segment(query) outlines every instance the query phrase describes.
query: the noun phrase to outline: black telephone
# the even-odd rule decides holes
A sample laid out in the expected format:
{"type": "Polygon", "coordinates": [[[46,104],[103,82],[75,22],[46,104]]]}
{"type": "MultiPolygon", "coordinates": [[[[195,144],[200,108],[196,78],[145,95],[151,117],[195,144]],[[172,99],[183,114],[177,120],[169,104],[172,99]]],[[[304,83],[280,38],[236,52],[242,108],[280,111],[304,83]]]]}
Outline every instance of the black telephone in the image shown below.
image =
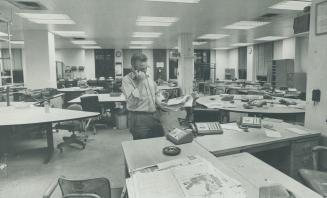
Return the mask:
{"type": "Polygon", "coordinates": [[[219,122],[196,122],[193,124],[191,124],[192,130],[198,135],[209,135],[222,134],[223,132],[222,128],[221,127],[219,122]]]}

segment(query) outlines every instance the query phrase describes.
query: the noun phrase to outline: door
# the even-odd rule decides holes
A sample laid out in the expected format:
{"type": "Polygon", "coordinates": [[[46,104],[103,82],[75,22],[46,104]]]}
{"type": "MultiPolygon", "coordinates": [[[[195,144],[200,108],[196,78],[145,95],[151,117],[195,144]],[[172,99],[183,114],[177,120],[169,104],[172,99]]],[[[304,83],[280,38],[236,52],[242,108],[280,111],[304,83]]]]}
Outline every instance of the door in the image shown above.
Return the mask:
{"type": "Polygon", "coordinates": [[[96,49],[95,52],[95,70],[96,78],[104,77],[106,78],[110,77],[115,78],[115,68],[114,61],[115,63],[114,56],[114,49],[96,49]]]}

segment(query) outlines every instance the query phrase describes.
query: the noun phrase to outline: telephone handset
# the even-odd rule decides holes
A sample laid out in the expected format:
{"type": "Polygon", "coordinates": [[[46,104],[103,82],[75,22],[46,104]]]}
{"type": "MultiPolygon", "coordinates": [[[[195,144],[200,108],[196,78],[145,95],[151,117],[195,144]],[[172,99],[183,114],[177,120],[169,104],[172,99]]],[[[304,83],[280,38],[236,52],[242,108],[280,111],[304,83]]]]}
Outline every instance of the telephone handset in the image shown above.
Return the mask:
{"type": "Polygon", "coordinates": [[[222,134],[223,132],[222,128],[221,127],[219,122],[196,122],[193,124],[191,124],[192,130],[198,135],[209,135],[222,134]]]}

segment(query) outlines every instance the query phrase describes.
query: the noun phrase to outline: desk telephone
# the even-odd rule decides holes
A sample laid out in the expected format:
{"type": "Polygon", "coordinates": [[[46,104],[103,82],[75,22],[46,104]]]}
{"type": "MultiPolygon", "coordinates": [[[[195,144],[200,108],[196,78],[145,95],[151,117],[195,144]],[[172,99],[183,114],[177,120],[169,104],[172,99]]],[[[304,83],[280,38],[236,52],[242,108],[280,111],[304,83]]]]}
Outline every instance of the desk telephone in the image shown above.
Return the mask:
{"type": "Polygon", "coordinates": [[[223,132],[222,128],[221,127],[219,122],[195,122],[195,124],[191,124],[191,126],[194,132],[198,135],[209,135],[222,134],[223,132]]]}
{"type": "Polygon", "coordinates": [[[242,117],[241,120],[240,127],[243,127],[248,128],[246,127],[255,128],[261,128],[261,118],[257,117],[242,117]]]}

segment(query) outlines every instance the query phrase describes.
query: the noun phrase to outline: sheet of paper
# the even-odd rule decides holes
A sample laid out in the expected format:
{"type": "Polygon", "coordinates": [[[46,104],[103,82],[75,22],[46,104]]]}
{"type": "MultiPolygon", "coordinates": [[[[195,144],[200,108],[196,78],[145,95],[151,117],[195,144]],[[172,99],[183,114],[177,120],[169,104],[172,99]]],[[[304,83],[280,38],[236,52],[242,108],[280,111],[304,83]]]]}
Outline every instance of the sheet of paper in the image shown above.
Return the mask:
{"type": "Polygon", "coordinates": [[[266,129],[265,128],[265,133],[267,137],[276,138],[281,138],[282,136],[280,132],[272,130],[266,129]]]}
{"type": "Polygon", "coordinates": [[[297,134],[302,135],[303,135],[311,133],[308,131],[296,128],[288,128],[286,129],[297,134]]]}
{"type": "Polygon", "coordinates": [[[176,182],[176,181],[173,175],[171,174],[170,170],[165,170],[167,171],[161,171],[149,173],[138,173],[134,175],[133,176],[134,187],[136,198],[179,198],[183,197],[183,193],[176,182]]]}
{"type": "Polygon", "coordinates": [[[228,123],[226,124],[221,124],[222,129],[225,130],[231,130],[239,132],[244,132],[243,129],[240,129],[237,124],[238,123],[228,123]]]}

